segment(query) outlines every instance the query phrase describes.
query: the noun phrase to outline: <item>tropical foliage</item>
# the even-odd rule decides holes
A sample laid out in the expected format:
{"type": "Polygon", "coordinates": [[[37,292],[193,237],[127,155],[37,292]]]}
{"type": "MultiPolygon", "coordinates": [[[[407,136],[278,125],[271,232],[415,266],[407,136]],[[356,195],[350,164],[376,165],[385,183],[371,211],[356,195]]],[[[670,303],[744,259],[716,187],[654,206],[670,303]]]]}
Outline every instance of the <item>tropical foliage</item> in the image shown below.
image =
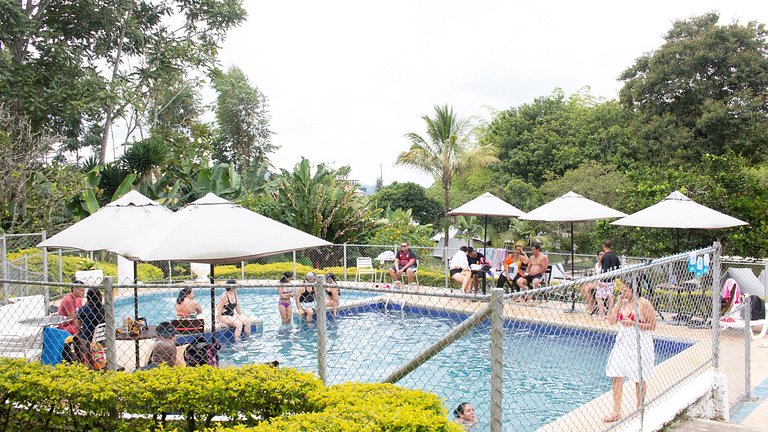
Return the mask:
{"type": "Polygon", "coordinates": [[[430,224],[422,225],[416,222],[412,216],[412,210],[403,210],[399,208],[392,210],[387,207],[382,218],[377,221],[373,234],[367,241],[369,244],[382,245],[393,245],[406,240],[411,246],[418,247],[434,246],[434,242],[431,240],[432,232],[432,227],[430,224]]]}

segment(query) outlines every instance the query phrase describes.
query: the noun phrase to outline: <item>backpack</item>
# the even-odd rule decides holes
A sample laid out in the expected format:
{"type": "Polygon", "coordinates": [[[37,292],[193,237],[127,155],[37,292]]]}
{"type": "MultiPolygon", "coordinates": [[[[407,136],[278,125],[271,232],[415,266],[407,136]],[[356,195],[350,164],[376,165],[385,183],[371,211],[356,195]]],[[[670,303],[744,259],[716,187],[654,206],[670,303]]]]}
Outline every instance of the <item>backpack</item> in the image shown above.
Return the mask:
{"type": "Polygon", "coordinates": [[[68,363],[82,363],[94,370],[103,370],[106,366],[106,351],[103,345],[97,342],[92,344],[89,343],[77,335],[73,335],[66,338],[62,352],[62,361],[68,363]]]}
{"type": "Polygon", "coordinates": [[[185,350],[184,355],[186,365],[194,367],[197,366],[208,365],[214,367],[218,367],[219,363],[218,354],[218,350],[221,346],[217,343],[214,345],[210,343],[202,336],[198,336],[185,350]]]}

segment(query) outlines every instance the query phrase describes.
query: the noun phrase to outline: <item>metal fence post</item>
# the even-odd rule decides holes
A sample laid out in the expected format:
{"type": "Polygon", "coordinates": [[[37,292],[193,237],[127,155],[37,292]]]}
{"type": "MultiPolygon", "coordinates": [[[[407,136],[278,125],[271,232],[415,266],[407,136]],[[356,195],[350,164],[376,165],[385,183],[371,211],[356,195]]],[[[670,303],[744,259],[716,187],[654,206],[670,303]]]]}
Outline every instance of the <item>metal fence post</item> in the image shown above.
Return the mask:
{"type": "Polygon", "coordinates": [[[105,318],[106,348],[107,370],[116,370],[116,348],[115,325],[114,295],[112,277],[106,277],[102,283],[104,290],[104,302],[105,318]]]}
{"type": "Polygon", "coordinates": [[[295,278],[297,274],[297,273],[296,252],[297,251],[293,251],[292,255],[293,267],[293,272],[295,278]]]}
{"type": "MultiPolygon", "coordinates": [[[[63,257],[62,250],[58,248],[58,281],[59,283],[63,283],[63,257]]],[[[63,295],[62,294],[62,288],[63,287],[59,286],[59,296],[63,295]]]]}
{"type": "Polygon", "coordinates": [[[751,319],[751,297],[746,295],[746,298],[743,309],[745,328],[745,353],[744,357],[745,361],[744,367],[745,377],[744,375],[745,383],[745,396],[744,400],[749,401],[751,398],[751,366],[750,362],[751,360],[751,352],[750,354],[752,336],[751,319]]]}
{"type": "MultiPolygon", "coordinates": [[[[43,274],[42,281],[47,283],[49,279],[48,276],[48,258],[47,247],[42,247],[42,268],[43,274]]],[[[50,300],[49,286],[46,284],[44,287],[44,303],[46,314],[49,308],[50,300]]],[[[47,232],[43,231],[41,236],[43,241],[45,241],[47,237],[47,232]]]]}
{"type": "MultiPolygon", "coordinates": [[[[28,255],[24,254],[26,255],[23,255],[23,267],[22,269],[24,282],[28,282],[29,280],[28,255]]],[[[24,288],[24,294],[25,296],[29,296],[29,285],[25,283],[24,288]]]]}
{"type": "Polygon", "coordinates": [[[323,384],[327,384],[327,347],[326,343],[327,339],[326,299],[326,294],[324,286],[325,282],[325,275],[317,275],[315,286],[315,294],[317,305],[317,329],[318,369],[318,375],[323,384]]]}
{"type": "Polygon", "coordinates": [[[720,295],[721,259],[721,243],[717,241],[713,243],[714,251],[711,269],[712,273],[712,314],[711,318],[712,324],[712,365],[715,370],[715,373],[719,373],[719,334],[720,312],[721,307],[720,302],[720,295]]]}
{"type": "Polygon", "coordinates": [[[491,402],[490,410],[491,420],[490,424],[492,432],[501,432],[503,423],[503,358],[503,298],[504,290],[501,288],[494,288],[491,292],[491,388],[491,392],[490,396],[491,402]]]}
{"type": "Polygon", "coordinates": [[[241,280],[244,281],[245,281],[245,261],[241,261],[241,280]]]}
{"type": "Polygon", "coordinates": [[[347,243],[343,243],[343,277],[346,282],[347,279],[347,243]]]}
{"type": "MultiPolygon", "coordinates": [[[[2,278],[7,281],[8,278],[7,255],[7,248],[6,237],[4,234],[2,237],[1,251],[2,255],[2,278]]],[[[3,282],[3,304],[8,304],[8,291],[9,287],[7,282],[3,282]]]]}
{"type": "Polygon", "coordinates": [[[173,276],[172,271],[173,273],[172,261],[168,261],[168,282],[169,284],[173,284],[173,276]]]}

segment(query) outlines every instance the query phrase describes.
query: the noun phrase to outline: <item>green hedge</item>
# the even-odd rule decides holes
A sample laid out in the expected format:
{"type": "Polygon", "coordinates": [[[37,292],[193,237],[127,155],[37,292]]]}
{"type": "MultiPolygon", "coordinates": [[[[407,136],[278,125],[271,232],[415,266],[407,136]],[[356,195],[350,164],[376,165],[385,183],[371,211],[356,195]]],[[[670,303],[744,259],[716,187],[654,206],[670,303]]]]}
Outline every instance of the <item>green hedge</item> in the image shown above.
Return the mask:
{"type": "Polygon", "coordinates": [[[213,427],[221,431],[301,431],[316,430],[361,431],[458,431],[463,430],[450,422],[440,400],[435,395],[386,384],[347,384],[325,387],[313,375],[288,368],[275,368],[263,365],[252,365],[239,368],[174,368],[162,367],[130,374],[122,372],[95,372],[78,365],[59,365],[54,367],[18,360],[0,359],[0,427],[4,430],[108,430],[131,431],[148,430],[196,430],[213,427]],[[165,422],[167,413],[178,413],[184,421],[165,422]],[[230,421],[217,424],[212,423],[212,417],[228,416],[230,421]],[[124,418],[126,413],[136,414],[144,417],[124,418]]]}
{"type": "MultiPolygon", "coordinates": [[[[62,255],[61,261],[62,265],[62,275],[65,282],[70,282],[77,271],[85,270],[102,269],[105,276],[117,277],[117,265],[105,262],[96,261],[76,256],[62,255]]],[[[25,255],[28,255],[28,267],[30,271],[42,273],[42,250],[37,248],[27,248],[7,255],[8,260],[15,260],[25,255]]],[[[163,271],[155,266],[145,263],[139,263],[137,269],[139,280],[145,282],[160,281],[164,279],[163,271]]],[[[59,255],[52,253],[48,253],[48,277],[50,281],[58,281],[59,255]]]]}

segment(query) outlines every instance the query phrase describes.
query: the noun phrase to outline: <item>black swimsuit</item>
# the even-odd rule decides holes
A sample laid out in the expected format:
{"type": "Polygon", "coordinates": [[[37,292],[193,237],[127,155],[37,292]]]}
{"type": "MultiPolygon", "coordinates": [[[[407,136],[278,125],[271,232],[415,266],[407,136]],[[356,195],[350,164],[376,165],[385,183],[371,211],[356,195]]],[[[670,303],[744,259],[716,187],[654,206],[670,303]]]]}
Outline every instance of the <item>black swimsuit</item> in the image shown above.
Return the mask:
{"type": "Polygon", "coordinates": [[[224,306],[223,308],[222,315],[229,316],[234,316],[235,311],[238,303],[237,302],[237,296],[235,293],[235,299],[234,303],[233,303],[229,301],[229,296],[227,296],[227,302],[224,306]]]}
{"type": "Polygon", "coordinates": [[[304,292],[301,293],[299,297],[299,302],[302,303],[311,303],[315,302],[314,292],[314,288],[305,288],[304,292]]]}

